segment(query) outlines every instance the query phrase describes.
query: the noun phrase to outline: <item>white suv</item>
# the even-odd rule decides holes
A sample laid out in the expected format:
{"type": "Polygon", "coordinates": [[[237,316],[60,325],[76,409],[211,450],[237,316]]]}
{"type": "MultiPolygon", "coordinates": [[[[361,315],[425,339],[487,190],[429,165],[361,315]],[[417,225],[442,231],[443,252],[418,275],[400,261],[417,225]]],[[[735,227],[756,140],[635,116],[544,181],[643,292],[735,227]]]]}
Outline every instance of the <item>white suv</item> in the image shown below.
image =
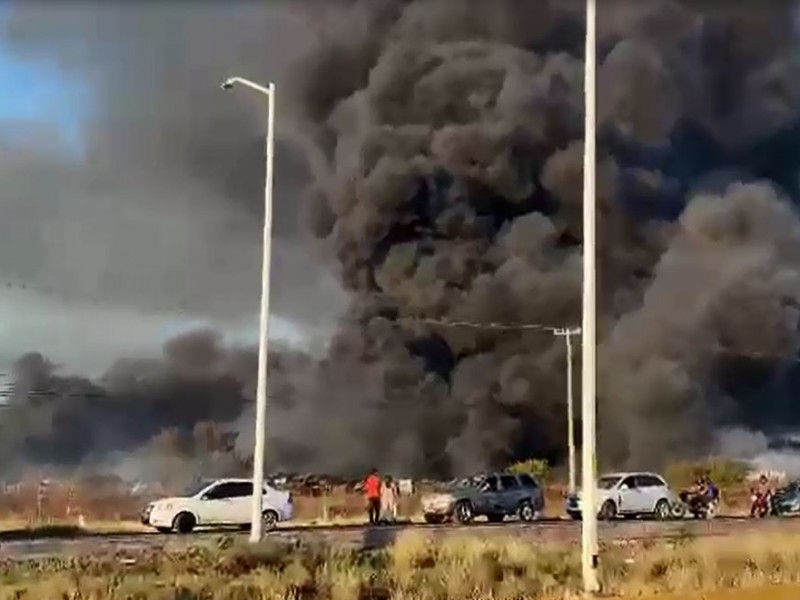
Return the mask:
{"type": "MultiPolygon", "coordinates": [[[[150,503],[142,513],[141,521],[163,533],[174,531],[189,533],[196,527],[235,525],[240,526],[250,526],[253,488],[252,481],[247,479],[222,479],[197,485],[184,496],[163,499],[150,503]]],[[[293,515],[293,504],[291,494],[265,485],[264,489],[262,517],[265,531],[272,528],[279,522],[290,520],[293,515]]]]}
{"type": "MultiPolygon", "coordinates": [[[[647,515],[663,520],[669,519],[673,514],[673,507],[680,503],[664,479],[660,475],[644,472],[636,473],[620,473],[605,475],[598,480],[597,506],[599,518],[608,520],[620,516],[631,517],[647,515]]],[[[581,518],[582,505],[581,492],[567,497],[566,510],[568,515],[575,519],[581,518]]]]}

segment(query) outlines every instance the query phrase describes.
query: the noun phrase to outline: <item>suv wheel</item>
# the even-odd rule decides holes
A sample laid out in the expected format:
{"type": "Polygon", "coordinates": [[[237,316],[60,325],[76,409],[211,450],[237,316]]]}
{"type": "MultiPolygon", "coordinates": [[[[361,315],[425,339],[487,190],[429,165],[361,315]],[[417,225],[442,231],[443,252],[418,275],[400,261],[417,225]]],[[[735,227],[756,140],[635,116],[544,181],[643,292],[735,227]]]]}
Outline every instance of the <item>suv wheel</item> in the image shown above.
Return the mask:
{"type": "Polygon", "coordinates": [[[656,505],[654,513],[655,517],[660,521],[664,521],[670,519],[671,515],[671,510],[669,502],[665,499],[660,499],[656,505]]]}
{"type": "Polygon", "coordinates": [[[262,515],[262,528],[265,533],[272,530],[276,527],[279,520],[278,514],[273,510],[266,510],[262,515]]]}
{"type": "Polygon", "coordinates": [[[599,515],[600,520],[611,520],[617,517],[617,508],[615,503],[611,500],[607,500],[602,506],[599,515]]]}
{"type": "Polygon", "coordinates": [[[533,506],[530,501],[525,501],[521,503],[518,512],[519,518],[523,521],[527,522],[534,521],[537,516],[536,512],[533,506]]]}
{"type": "Polygon", "coordinates": [[[474,516],[473,510],[471,504],[466,501],[462,501],[457,504],[455,508],[455,516],[457,521],[462,524],[466,524],[471,522],[474,516]]]}

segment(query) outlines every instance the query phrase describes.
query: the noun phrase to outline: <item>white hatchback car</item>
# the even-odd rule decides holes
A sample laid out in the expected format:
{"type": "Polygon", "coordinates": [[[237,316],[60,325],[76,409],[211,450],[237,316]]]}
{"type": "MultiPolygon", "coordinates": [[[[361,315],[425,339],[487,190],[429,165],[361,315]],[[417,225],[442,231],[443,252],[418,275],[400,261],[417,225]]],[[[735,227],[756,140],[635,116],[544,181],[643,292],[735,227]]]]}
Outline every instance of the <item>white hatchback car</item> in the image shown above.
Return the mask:
{"type": "MultiPolygon", "coordinates": [[[[163,533],[174,531],[181,533],[189,533],[196,527],[225,526],[250,526],[253,488],[251,479],[222,479],[210,482],[206,481],[189,490],[186,496],[160,499],[149,504],[141,514],[141,521],[163,533]]],[[[280,522],[290,520],[293,515],[293,503],[291,494],[265,485],[264,489],[262,517],[265,531],[273,528],[280,522]]]]}
{"type": "MultiPolygon", "coordinates": [[[[597,507],[599,518],[609,520],[619,516],[632,517],[647,515],[662,520],[670,519],[673,515],[674,506],[679,505],[679,501],[664,479],[660,475],[645,472],[621,473],[605,475],[598,480],[597,507]]],[[[582,507],[581,492],[568,496],[566,506],[567,514],[575,519],[581,518],[582,507]]]]}

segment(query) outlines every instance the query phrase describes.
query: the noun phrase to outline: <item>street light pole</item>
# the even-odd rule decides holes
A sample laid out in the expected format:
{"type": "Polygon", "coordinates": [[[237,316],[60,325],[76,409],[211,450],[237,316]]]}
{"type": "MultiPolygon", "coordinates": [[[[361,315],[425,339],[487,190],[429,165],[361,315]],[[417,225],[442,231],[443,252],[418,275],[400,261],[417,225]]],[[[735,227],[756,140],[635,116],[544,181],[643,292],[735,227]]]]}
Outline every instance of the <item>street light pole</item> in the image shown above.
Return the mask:
{"type": "Polygon", "coordinates": [[[595,595],[600,589],[598,574],[598,554],[596,464],[596,193],[596,0],[587,0],[586,20],[585,75],[584,89],[585,97],[585,122],[583,218],[583,304],[582,335],[582,512],[582,570],[584,590],[587,595],[595,595]]]}
{"type": "Polygon", "coordinates": [[[275,104],[275,84],[271,83],[265,87],[239,77],[235,77],[226,80],[221,86],[223,90],[228,90],[238,83],[267,96],[268,131],[266,136],[264,210],[262,276],[259,337],[258,372],[256,399],[256,415],[253,466],[253,486],[250,542],[259,542],[263,535],[263,523],[262,519],[263,503],[267,392],[269,330],[270,275],[271,255],[272,205],[275,104]]]}
{"type": "Polygon", "coordinates": [[[573,328],[571,329],[557,329],[553,331],[554,335],[565,338],[566,344],[566,358],[567,370],[566,374],[567,388],[568,450],[569,484],[569,493],[574,494],[576,490],[576,454],[574,430],[573,375],[572,376],[573,368],[572,336],[581,334],[581,328],[573,328]]]}

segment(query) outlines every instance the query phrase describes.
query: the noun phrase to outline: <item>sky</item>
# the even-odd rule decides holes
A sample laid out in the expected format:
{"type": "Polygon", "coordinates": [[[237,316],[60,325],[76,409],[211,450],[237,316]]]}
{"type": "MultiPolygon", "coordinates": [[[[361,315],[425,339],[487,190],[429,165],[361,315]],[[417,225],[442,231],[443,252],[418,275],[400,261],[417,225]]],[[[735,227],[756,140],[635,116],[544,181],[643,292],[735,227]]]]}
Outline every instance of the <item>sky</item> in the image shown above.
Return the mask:
{"type": "MultiPolygon", "coordinates": [[[[165,311],[150,307],[120,306],[101,302],[89,303],[82,299],[67,302],[57,294],[53,295],[22,276],[9,276],[8,272],[0,271],[0,379],[10,370],[10,366],[21,353],[33,350],[40,351],[67,370],[98,377],[117,356],[146,356],[157,354],[164,341],[179,332],[199,326],[212,326],[225,332],[229,341],[235,343],[255,343],[257,334],[257,296],[252,299],[253,312],[249,315],[237,315],[223,322],[216,321],[208,315],[165,311]],[[108,335],[115,330],[120,332],[119,336],[108,335]]],[[[30,152],[40,152],[43,139],[48,149],[80,169],[86,152],[85,134],[87,121],[95,115],[97,99],[90,81],[81,80],[81,71],[63,71],[57,61],[58,57],[21,55],[0,35],[0,143],[22,165],[30,152]]],[[[292,322],[273,315],[271,322],[271,337],[302,343],[303,333],[292,322]]],[[[17,219],[9,203],[0,202],[0,219],[17,219]]],[[[0,29],[9,15],[9,6],[4,1],[0,5],[0,29]]],[[[60,172],[52,171],[43,175],[53,178],[58,187],[60,172]]],[[[26,184],[15,179],[12,185],[19,187],[26,184]]],[[[83,263],[90,271],[96,263],[83,263]]]]}
{"type": "MultiPolygon", "coordinates": [[[[0,96],[0,120],[13,123],[31,122],[53,127],[59,136],[58,142],[73,147],[78,154],[81,148],[81,119],[90,108],[90,93],[81,82],[64,76],[53,62],[26,60],[16,56],[0,36],[0,89],[5,90],[0,96]]],[[[0,3],[0,22],[8,18],[9,7],[4,3],[0,3]]],[[[17,144],[25,144],[25,136],[20,133],[11,140],[17,144]]],[[[8,136],[9,132],[0,127],[2,134],[8,136]]]]}

